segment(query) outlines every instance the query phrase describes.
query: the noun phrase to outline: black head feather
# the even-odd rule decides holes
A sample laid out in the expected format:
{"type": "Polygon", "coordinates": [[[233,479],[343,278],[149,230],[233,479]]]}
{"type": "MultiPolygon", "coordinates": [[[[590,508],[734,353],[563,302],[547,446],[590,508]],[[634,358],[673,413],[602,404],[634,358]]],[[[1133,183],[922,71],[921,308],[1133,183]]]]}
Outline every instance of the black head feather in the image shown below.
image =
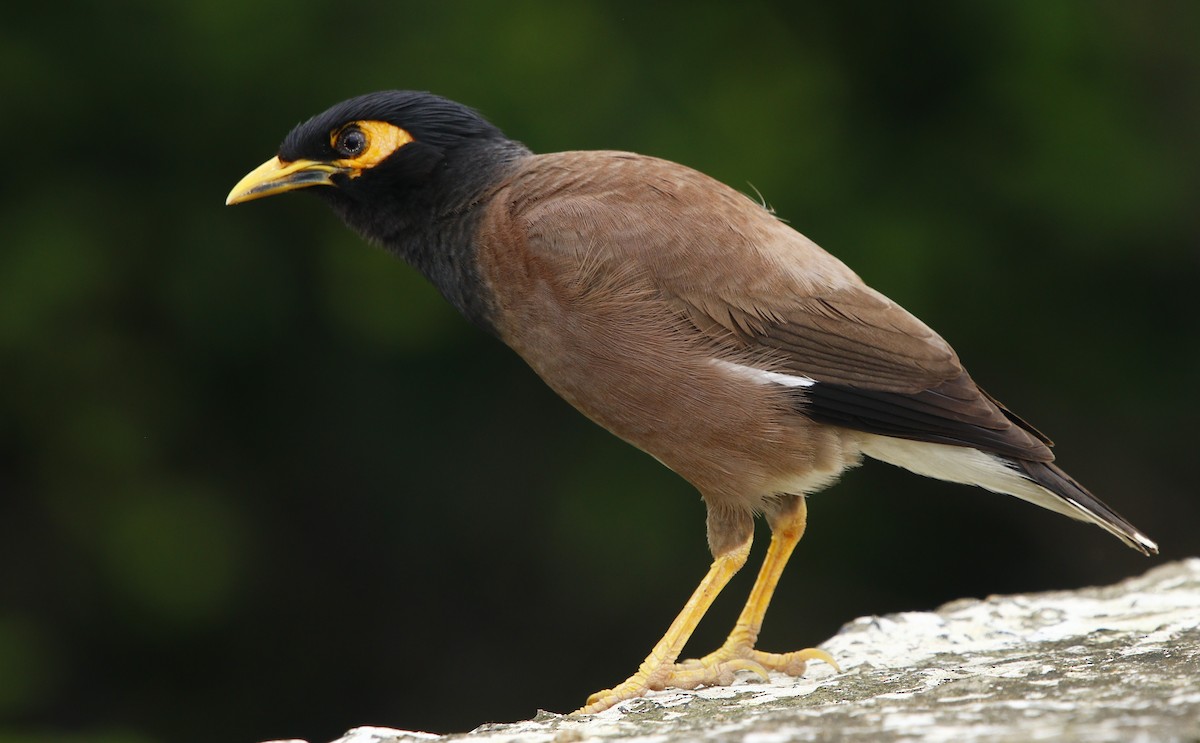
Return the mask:
{"type": "Polygon", "coordinates": [[[464,141],[505,140],[503,133],[472,108],[427,92],[411,91],[380,91],[359,96],[339,103],[294,128],[280,145],[279,156],[286,161],[302,158],[323,159],[336,157],[329,141],[329,133],[347,123],[358,120],[372,120],[385,121],[409,131],[417,141],[440,150],[452,149],[464,141]]]}

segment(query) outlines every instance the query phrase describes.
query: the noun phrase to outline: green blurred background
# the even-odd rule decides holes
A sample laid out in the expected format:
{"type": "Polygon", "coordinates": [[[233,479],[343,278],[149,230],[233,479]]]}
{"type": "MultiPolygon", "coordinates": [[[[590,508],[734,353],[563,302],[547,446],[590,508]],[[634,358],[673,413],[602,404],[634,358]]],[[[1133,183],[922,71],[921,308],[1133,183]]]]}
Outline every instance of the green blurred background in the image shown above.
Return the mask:
{"type": "MultiPolygon", "coordinates": [[[[8,143],[0,220],[0,741],[211,743],[297,736],[323,742],[364,723],[446,732],[578,706],[589,693],[625,678],[661,633],[708,565],[702,503],[684,482],[575,414],[506,349],[465,324],[414,272],[352,236],[314,199],[299,195],[227,210],[221,203],[236,179],[271,155],[291,125],[350,95],[391,87],[429,89],[472,105],[535,150],[623,148],[678,160],[752,193],[950,339],[981,384],[1055,438],[1063,466],[1163,544],[1164,559],[1200,553],[1196,418],[1200,368],[1200,4],[1192,2],[658,3],[544,2],[344,3],[111,1],[24,5],[0,25],[0,140],[8,143]]],[[[820,642],[857,614],[929,609],[950,598],[1106,583],[1154,566],[1103,533],[1015,501],[870,463],[810,503],[810,530],[783,581],[762,644],[783,651],[820,642]]],[[[721,641],[749,587],[751,569],[721,599],[691,649],[700,653],[721,641]]]]}

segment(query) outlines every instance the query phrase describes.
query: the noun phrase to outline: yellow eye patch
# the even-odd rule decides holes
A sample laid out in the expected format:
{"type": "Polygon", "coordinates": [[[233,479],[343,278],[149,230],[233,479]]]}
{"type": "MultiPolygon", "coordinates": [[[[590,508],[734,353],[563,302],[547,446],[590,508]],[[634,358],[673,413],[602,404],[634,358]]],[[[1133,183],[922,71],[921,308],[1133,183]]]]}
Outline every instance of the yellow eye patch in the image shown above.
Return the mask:
{"type": "Polygon", "coordinates": [[[383,121],[368,120],[352,122],[332,132],[330,136],[330,142],[334,150],[346,156],[332,163],[348,170],[351,178],[358,177],[364,171],[383,161],[401,147],[413,141],[412,135],[404,129],[383,121]]]}

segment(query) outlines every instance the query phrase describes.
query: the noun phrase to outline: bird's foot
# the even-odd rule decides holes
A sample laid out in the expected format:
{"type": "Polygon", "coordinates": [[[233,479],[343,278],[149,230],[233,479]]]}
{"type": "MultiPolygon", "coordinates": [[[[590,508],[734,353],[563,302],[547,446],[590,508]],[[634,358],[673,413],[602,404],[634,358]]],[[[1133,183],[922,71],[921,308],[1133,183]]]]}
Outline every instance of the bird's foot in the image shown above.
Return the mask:
{"type": "Polygon", "coordinates": [[[645,661],[635,674],[617,686],[594,693],[587,700],[585,706],[575,712],[579,714],[596,714],[621,702],[640,697],[652,690],[661,690],[671,686],[671,677],[675,664],[663,663],[651,669],[645,661]]]}
{"type": "Polygon", "coordinates": [[[732,682],[734,672],[741,670],[752,670],[764,681],[769,680],[768,671],[780,672],[795,677],[803,675],[810,660],[820,660],[830,665],[840,673],[840,668],[832,656],[823,650],[811,648],[785,653],[771,653],[755,649],[750,643],[730,639],[720,648],[702,658],[685,660],[675,665],[672,686],[690,689],[700,686],[727,685],[732,682]]]}
{"type": "Polygon", "coordinates": [[[762,652],[745,642],[728,641],[721,648],[699,659],[691,659],[676,663],[662,663],[653,667],[644,662],[634,675],[614,688],[598,692],[590,696],[585,706],[577,712],[583,714],[594,714],[627,700],[642,696],[651,691],[669,688],[694,689],[703,686],[728,686],[734,682],[736,672],[746,670],[753,672],[765,681],[769,680],[769,671],[781,672],[791,676],[800,676],[805,672],[808,660],[822,660],[840,672],[840,668],[831,655],[821,650],[812,648],[781,654],[762,652]]]}

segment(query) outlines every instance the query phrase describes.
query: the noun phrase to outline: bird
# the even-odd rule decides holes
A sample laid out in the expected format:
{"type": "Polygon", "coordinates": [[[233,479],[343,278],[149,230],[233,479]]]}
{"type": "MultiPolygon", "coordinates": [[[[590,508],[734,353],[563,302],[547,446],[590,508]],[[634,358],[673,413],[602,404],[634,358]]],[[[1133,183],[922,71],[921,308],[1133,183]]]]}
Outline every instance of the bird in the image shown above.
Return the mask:
{"type": "Polygon", "coordinates": [[[302,189],[320,196],[352,230],[416,268],[470,321],[514,350],[550,388],[592,421],[654,457],[696,488],[704,501],[711,566],[666,632],[629,679],[591,695],[579,712],[591,715],[658,689],[729,685],[740,671],[802,675],[809,661],[837,662],[819,648],[772,654],[755,648],[777,582],[807,526],[807,497],[830,485],[865,456],[926,476],[1007,494],[1103,529],[1144,555],[1157,553],[1158,545],[1055,464],[1051,440],[979,387],[943,338],[753,198],[685,165],[631,152],[591,150],[536,154],[466,105],[427,92],[392,90],[352,97],[292,128],[273,156],[238,182],[226,198],[230,205],[302,189]],[[770,527],[771,539],[749,596],[725,643],[707,656],[681,661],[678,657],[711,603],[749,558],[756,516],[770,527]]]}

